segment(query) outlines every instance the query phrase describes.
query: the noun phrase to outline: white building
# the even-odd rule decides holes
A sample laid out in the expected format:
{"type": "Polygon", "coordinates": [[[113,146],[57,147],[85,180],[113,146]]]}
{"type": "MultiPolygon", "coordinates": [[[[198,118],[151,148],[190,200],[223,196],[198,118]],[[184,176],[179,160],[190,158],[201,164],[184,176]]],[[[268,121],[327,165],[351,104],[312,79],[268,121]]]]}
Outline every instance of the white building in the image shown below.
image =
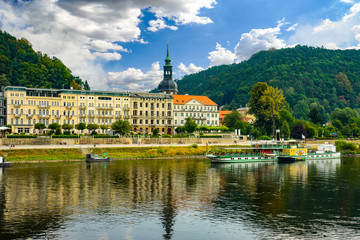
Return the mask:
{"type": "Polygon", "coordinates": [[[205,96],[178,95],[173,95],[173,102],[174,110],[173,108],[174,116],[174,121],[175,127],[180,126],[184,126],[187,117],[191,117],[199,126],[203,125],[212,126],[219,126],[219,116],[218,107],[216,103],[209,98],[205,96]]]}

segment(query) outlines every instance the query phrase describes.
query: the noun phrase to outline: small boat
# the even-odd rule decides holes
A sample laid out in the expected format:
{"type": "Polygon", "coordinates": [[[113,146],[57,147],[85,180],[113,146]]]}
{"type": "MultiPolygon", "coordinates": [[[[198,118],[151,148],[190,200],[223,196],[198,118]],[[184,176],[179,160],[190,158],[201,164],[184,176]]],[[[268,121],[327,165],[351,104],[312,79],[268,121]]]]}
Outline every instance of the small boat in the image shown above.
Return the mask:
{"type": "Polygon", "coordinates": [[[6,158],[2,157],[0,157],[0,167],[9,167],[14,163],[10,162],[6,162],[6,158]]]}
{"type": "Polygon", "coordinates": [[[112,161],[112,158],[110,158],[106,156],[100,156],[97,154],[86,154],[86,161],[87,163],[98,162],[108,162],[112,161]]]}

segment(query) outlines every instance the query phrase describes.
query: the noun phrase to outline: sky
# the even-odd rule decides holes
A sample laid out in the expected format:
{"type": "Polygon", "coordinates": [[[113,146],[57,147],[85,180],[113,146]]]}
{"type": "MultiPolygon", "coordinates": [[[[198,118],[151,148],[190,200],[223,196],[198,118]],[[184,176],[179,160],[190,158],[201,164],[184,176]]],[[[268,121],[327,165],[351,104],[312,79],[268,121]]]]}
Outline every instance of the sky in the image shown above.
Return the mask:
{"type": "Polygon", "coordinates": [[[31,42],[35,51],[39,51],[58,58],[72,71],[73,75],[80,77],[83,81],[87,80],[92,90],[116,90],[147,91],[156,87],[163,78],[163,67],[166,54],[166,45],[169,44],[170,57],[172,61],[174,79],[181,79],[184,75],[198,72],[217,65],[237,63],[247,60],[256,52],[273,48],[279,49],[296,46],[297,44],[322,47],[330,49],[358,49],[360,45],[360,1],[349,0],[218,0],[0,0],[0,29],[20,38],[26,38],[31,42]]]}

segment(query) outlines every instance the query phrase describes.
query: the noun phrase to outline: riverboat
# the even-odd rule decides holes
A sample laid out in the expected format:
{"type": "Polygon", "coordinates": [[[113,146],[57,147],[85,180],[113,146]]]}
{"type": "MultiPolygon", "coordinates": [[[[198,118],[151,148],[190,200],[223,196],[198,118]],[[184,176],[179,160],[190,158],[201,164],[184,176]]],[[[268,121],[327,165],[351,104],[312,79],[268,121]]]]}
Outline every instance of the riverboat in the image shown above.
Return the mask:
{"type": "Polygon", "coordinates": [[[6,162],[6,158],[0,156],[0,167],[9,167],[14,163],[10,162],[6,162]]]}
{"type": "Polygon", "coordinates": [[[255,143],[248,147],[241,147],[221,148],[211,149],[206,153],[206,157],[210,159],[214,163],[224,163],[247,162],[269,162],[276,161],[279,153],[283,150],[284,146],[283,142],[276,142],[273,141],[269,142],[259,142],[255,143]]]}
{"type": "Polygon", "coordinates": [[[324,144],[318,145],[317,150],[315,151],[308,151],[308,149],[304,147],[298,145],[294,145],[289,148],[283,149],[283,151],[279,154],[278,158],[278,162],[281,163],[289,163],[299,161],[309,160],[324,159],[337,159],[341,157],[341,153],[340,152],[336,152],[336,146],[331,144],[326,143],[324,144]]]}
{"type": "Polygon", "coordinates": [[[112,158],[110,158],[106,156],[100,156],[97,154],[87,154],[86,157],[86,161],[87,163],[98,162],[108,162],[112,161],[112,158]]]}

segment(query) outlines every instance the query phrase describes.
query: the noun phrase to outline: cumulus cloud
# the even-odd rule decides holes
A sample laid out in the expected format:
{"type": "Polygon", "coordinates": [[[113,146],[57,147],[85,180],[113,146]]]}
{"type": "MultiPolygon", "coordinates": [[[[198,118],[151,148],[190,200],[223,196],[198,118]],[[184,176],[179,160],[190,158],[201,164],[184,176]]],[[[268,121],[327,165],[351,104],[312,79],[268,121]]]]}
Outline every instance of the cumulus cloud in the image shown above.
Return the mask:
{"type": "Polygon", "coordinates": [[[167,28],[171,30],[178,30],[178,28],[177,26],[173,26],[167,25],[163,19],[158,19],[156,20],[151,20],[149,23],[150,26],[147,29],[150,31],[155,32],[160,30],[163,29],[167,28]]]}
{"type": "Polygon", "coordinates": [[[340,2],[347,3],[353,3],[355,1],[351,0],[340,0],[340,2]]]}
{"type": "Polygon", "coordinates": [[[276,28],[258,29],[253,29],[248,33],[242,33],[240,40],[235,47],[234,51],[235,51],[236,58],[240,61],[248,60],[253,54],[258,52],[262,50],[266,50],[272,48],[280,49],[286,47],[286,44],[284,40],[277,37],[281,34],[281,26],[284,25],[284,19],[278,22],[276,28]]]}
{"type": "Polygon", "coordinates": [[[120,72],[108,72],[109,85],[112,87],[118,88],[126,90],[150,90],[158,86],[158,84],[162,81],[163,77],[163,73],[160,69],[160,65],[159,62],[154,62],[151,67],[150,70],[144,73],[141,69],[129,68],[127,70],[120,72]]]}
{"type": "Polygon", "coordinates": [[[196,66],[192,63],[191,63],[187,66],[183,63],[181,62],[178,67],[179,73],[179,75],[190,74],[199,72],[203,70],[204,70],[204,68],[196,66]]]}
{"type": "Polygon", "coordinates": [[[97,60],[118,60],[122,58],[120,52],[132,52],[119,44],[133,41],[142,44],[148,43],[141,36],[140,25],[144,10],[153,13],[157,19],[149,23],[151,30],[158,30],[166,28],[176,30],[179,25],[194,23],[204,24],[213,22],[207,17],[199,16],[201,8],[211,8],[216,4],[215,0],[180,0],[176,1],[158,0],[106,0],[45,0],[19,1],[15,4],[11,1],[0,1],[0,28],[19,38],[24,37],[31,42],[35,50],[44,52],[51,56],[55,56],[62,60],[72,71],[74,75],[79,75],[83,80],[87,80],[92,88],[106,89],[111,81],[97,60]],[[171,21],[177,26],[166,26],[164,19],[171,21]]]}
{"type": "Polygon", "coordinates": [[[221,46],[221,45],[222,44],[216,43],[216,50],[213,51],[209,53],[208,59],[210,60],[210,66],[214,66],[226,64],[232,64],[236,58],[236,56],[234,53],[229,50],[228,50],[221,46]]]}
{"type": "Polygon", "coordinates": [[[289,38],[289,42],[294,43],[299,43],[304,45],[319,46],[323,46],[331,49],[338,48],[344,49],[355,48],[360,48],[360,32],[358,26],[360,26],[360,3],[354,3],[350,8],[344,15],[343,17],[335,21],[327,18],[323,20],[318,24],[314,25],[306,25],[299,27],[295,33],[289,38]]]}

